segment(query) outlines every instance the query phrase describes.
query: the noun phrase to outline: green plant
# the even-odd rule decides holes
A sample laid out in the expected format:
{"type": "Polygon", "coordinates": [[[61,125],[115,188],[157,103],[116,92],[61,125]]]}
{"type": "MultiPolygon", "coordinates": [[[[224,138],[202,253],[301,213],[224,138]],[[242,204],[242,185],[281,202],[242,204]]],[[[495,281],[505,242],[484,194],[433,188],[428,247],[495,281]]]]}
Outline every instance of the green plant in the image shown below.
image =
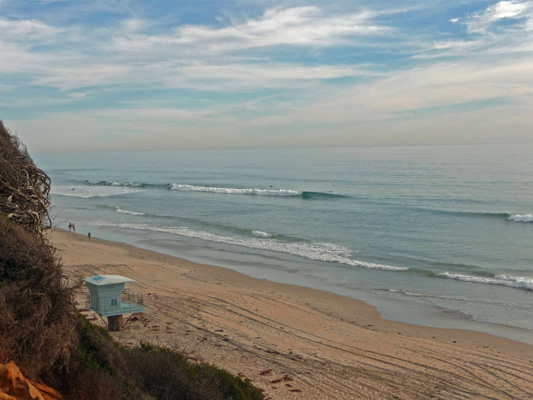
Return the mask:
{"type": "Polygon", "coordinates": [[[207,399],[262,400],[263,396],[260,390],[251,385],[250,381],[245,380],[217,367],[208,364],[189,361],[183,354],[165,347],[160,347],[147,343],[141,343],[140,347],[128,351],[127,358],[138,386],[145,392],[159,400],[194,400],[207,399]]]}

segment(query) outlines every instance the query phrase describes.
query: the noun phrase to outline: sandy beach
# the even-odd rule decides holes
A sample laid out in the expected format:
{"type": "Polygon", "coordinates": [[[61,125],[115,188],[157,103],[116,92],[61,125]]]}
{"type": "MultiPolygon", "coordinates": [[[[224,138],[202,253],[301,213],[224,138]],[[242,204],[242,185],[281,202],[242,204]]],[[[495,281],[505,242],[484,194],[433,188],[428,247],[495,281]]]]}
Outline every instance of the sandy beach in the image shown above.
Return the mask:
{"type": "Polygon", "coordinates": [[[68,284],[76,288],[77,308],[95,323],[104,325],[99,317],[85,308],[85,297],[88,292],[81,279],[99,274],[118,274],[134,279],[127,287],[144,294],[146,312],[127,321],[123,330],[113,333],[114,338],[124,346],[135,346],[142,340],[179,349],[193,360],[207,361],[251,380],[271,399],[533,399],[533,346],[478,332],[428,328],[384,320],[374,308],[359,301],[317,290],[255,279],[227,269],[199,264],[120,243],[93,239],[58,229],[50,233],[50,239],[61,257],[68,284]]]}

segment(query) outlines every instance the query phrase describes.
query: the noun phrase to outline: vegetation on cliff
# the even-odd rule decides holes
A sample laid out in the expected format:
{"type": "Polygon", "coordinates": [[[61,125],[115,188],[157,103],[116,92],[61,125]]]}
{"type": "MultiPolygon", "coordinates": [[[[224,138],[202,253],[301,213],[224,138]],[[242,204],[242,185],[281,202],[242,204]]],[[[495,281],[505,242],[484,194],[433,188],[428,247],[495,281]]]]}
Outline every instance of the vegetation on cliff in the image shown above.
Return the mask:
{"type": "Polygon", "coordinates": [[[50,184],[50,178],[34,164],[26,149],[19,140],[8,132],[0,120],[0,363],[15,362],[27,377],[43,381],[60,391],[65,398],[74,400],[177,399],[184,400],[217,399],[260,400],[263,394],[249,382],[211,365],[189,361],[178,352],[144,343],[134,350],[119,347],[104,330],[89,323],[74,309],[72,291],[63,283],[61,263],[55,255],[55,250],[46,240],[43,231],[51,225],[48,213],[50,184]]]}
{"type": "Polygon", "coordinates": [[[46,173],[37,168],[27,151],[26,147],[14,136],[8,132],[0,120],[0,211],[9,219],[28,230],[39,233],[51,225],[48,213],[50,184],[50,179],[46,173]]]}
{"type": "Polygon", "coordinates": [[[45,375],[50,371],[57,358],[68,360],[75,341],[75,311],[72,307],[72,292],[63,285],[61,269],[55,257],[53,247],[48,244],[41,233],[48,222],[48,213],[50,180],[46,174],[36,167],[23,145],[3,127],[0,121],[0,361],[15,360],[21,369],[32,378],[45,375]]]}

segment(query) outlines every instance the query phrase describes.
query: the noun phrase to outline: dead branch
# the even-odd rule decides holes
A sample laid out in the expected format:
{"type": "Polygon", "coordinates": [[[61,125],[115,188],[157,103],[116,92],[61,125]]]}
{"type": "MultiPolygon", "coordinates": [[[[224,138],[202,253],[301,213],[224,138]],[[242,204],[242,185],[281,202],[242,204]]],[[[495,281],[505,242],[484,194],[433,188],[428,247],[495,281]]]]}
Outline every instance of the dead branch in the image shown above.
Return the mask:
{"type": "Polygon", "coordinates": [[[38,233],[51,227],[51,222],[48,212],[48,208],[50,204],[49,197],[51,182],[47,174],[38,168],[29,155],[25,146],[20,142],[18,138],[10,134],[0,120],[0,212],[19,225],[23,226],[28,230],[38,233]]]}

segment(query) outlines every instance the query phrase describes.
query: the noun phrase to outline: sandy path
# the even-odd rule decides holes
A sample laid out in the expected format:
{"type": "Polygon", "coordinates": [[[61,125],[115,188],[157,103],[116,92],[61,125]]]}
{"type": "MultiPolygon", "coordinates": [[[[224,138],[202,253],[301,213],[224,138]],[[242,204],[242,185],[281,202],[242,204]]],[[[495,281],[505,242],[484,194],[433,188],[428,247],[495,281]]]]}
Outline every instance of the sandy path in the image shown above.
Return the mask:
{"type": "MultiPolygon", "coordinates": [[[[128,322],[123,330],[112,334],[123,345],[134,345],[143,340],[180,349],[193,360],[207,361],[250,379],[272,399],[533,399],[533,346],[485,334],[464,331],[427,328],[383,320],[374,308],[358,301],[325,292],[250,278],[230,270],[198,264],[122,244],[97,240],[88,241],[85,237],[58,230],[52,233],[52,241],[62,257],[65,271],[71,285],[79,286],[81,278],[101,274],[119,274],[137,280],[128,287],[145,294],[146,311],[140,318],[128,322]]],[[[82,299],[87,289],[82,285],[78,290],[79,309],[85,308],[82,299]]],[[[97,323],[102,323],[92,312],[84,312],[97,323]]]]}

